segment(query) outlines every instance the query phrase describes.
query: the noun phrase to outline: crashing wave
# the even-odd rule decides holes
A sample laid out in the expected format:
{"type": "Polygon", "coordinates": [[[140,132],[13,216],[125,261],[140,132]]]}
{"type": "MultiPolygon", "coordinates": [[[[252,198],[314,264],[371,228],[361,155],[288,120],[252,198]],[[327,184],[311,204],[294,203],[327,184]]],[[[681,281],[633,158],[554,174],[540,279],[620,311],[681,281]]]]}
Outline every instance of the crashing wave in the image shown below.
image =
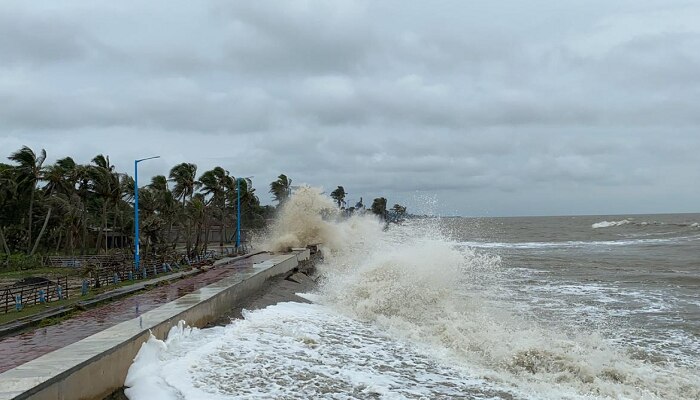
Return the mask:
{"type": "MultiPolygon", "coordinates": [[[[323,242],[327,249],[318,271],[323,276],[315,301],[350,319],[339,324],[348,327],[347,338],[357,347],[347,351],[356,351],[370,362],[375,352],[387,347],[388,343],[376,338],[374,351],[352,335],[351,320],[369,325],[393,339],[409,342],[447,365],[465,369],[493,384],[540,398],[628,398],[669,399],[700,398],[700,387],[697,372],[668,364],[657,364],[634,358],[626,347],[613,343],[594,333],[570,332],[553,322],[545,327],[512,311],[512,304],[499,300],[495,294],[503,290],[498,283],[507,278],[508,270],[501,267],[501,260],[482,249],[471,249],[449,239],[435,220],[416,220],[384,232],[378,220],[370,216],[358,216],[347,219],[322,218],[320,214],[331,202],[317,191],[309,188],[294,194],[280,214],[269,242],[271,248],[295,247],[314,242],[323,242]]],[[[248,357],[256,379],[252,388],[265,388],[278,365],[289,366],[296,362],[295,357],[284,357],[272,366],[259,369],[259,363],[269,359],[259,355],[275,344],[276,336],[234,358],[228,356],[239,346],[245,346],[240,331],[224,340],[217,340],[217,349],[207,354],[201,353],[196,342],[192,346],[195,350],[174,348],[163,355],[163,345],[153,342],[150,358],[171,359],[166,369],[173,382],[182,378],[193,380],[211,363],[219,363],[224,371],[236,370],[240,357],[248,357]]],[[[231,330],[250,325],[250,339],[268,334],[270,327],[258,319],[266,313],[258,313],[245,324],[233,324],[231,330]]],[[[330,342],[318,333],[300,342],[309,344],[309,350],[301,349],[298,354],[315,354],[316,349],[331,349],[330,342]]],[[[291,327],[291,322],[279,326],[292,339],[310,324],[291,327]]],[[[225,374],[207,381],[203,387],[218,391],[217,383],[232,378],[225,374]]],[[[414,367],[404,359],[396,358],[396,376],[414,367]]],[[[308,318],[311,308],[290,313],[289,321],[308,318]]],[[[142,362],[132,368],[145,368],[152,364],[146,347],[142,362]]],[[[599,227],[629,224],[630,220],[598,223],[599,227]]],[[[347,363],[338,361],[340,377],[347,375],[347,363]]],[[[318,376],[311,369],[298,379],[318,376]]],[[[137,375],[131,373],[129,383],[135,383],[137,375]]],[[[367,397],[367,393],[358,393],[357,397],[367,397]]],[[[321,357],[321,361],[330,362],[334,360],[321,357]]],[[[320,319],[314,326],[325,325],[320,319]]]]}

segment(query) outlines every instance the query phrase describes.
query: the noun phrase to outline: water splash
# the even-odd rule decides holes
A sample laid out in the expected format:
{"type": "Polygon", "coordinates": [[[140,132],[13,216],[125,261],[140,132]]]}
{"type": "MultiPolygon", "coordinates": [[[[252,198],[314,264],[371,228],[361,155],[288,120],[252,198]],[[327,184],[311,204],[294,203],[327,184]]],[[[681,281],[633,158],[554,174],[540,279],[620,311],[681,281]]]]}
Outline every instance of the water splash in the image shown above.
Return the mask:
{"type": "MultiPolygon", "coordinates": [[[[483,388],[501,388],[490,397],[690,399],[700,398],[699,372],[666,362],[641,357],[595,332],[570,332],[565,321],[537,322],[515,313],[511,304],[497,296],[503,279],[508,279],[508,270],[501,267],[501,260],[484,249],[472,249],[450,239],[437,219],[418,219],[383,231],[384,223],[369,215],[341,219],[332,213],[333,203],[314,188],[300,188],[281,211],[267,245],[276,250],[322,242],[326,249],[324,263],[317,268],[324,279],[314,299],[320,306],[277,306],[246,315],[246,320],[191,337],[182,326],[173,337],[190,338],[177,345],[149,344],[131,370],[160,376],[155,383],[165,385],[162,394],[176,386],[179,393],[208,393],[195,398],[236,398],[237,394],[256,398],[266,397],[265,386],[274,378],[276,392],[293,399],[342,393],[349,397],[420,398],[443,392],[430,392],[437,384],[421,386],[413,374],[414,363],[402,364],[376,349],[397,346],[417,360],[423,356],[443,369],[430,370],[434,381],[465,388],[461,395],[478,397],[474,381],[483,388]],[[365,381],[362,366],[377,368],[380,383],[365,381]],[[319,352],[323,346],[329,346],[346,355],[319,352]],[[417,386],[415,397],[405,386],[417,386]],[[299,357],[310,357],[307,364],[297,362],[299,357]],[[455,382],[441,374],[460,376],[455,382]],[[329,379],[323,368],[335,371],[329,379]],[[373,341],[364,341],[363,335],[373,336],[373,341]],[[156,364],[156,371],[143,367],[156,364]],[[240,379],[244,386],[234,384],[240,379]],[[335,340],[344,335],[347,340],[335,340]]],[[[145,387],[130,370],[132,389],[145,387]]]]}

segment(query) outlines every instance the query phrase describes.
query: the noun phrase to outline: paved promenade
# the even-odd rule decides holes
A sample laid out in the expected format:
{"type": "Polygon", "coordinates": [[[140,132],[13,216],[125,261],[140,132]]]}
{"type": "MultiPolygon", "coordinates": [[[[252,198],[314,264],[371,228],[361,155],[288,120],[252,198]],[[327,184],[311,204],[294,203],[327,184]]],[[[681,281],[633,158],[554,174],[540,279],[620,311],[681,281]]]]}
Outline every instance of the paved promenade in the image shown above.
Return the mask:
{"type": "Polygon", "coordinates": [[[239,260],[227,265],[221,265],[196,275],[122,299],[116,300],[83,312],[71,318],[51,326],[35,328],[19,334],[0,339],[0,373],[6,371],[50,352],[81,340],[96,333],[125,321],[138,317],[144,313],[238,272],[252,268],[254,263],[259,263],[272,257],[268,254],[259,254],[248,258],[239,260]]]}

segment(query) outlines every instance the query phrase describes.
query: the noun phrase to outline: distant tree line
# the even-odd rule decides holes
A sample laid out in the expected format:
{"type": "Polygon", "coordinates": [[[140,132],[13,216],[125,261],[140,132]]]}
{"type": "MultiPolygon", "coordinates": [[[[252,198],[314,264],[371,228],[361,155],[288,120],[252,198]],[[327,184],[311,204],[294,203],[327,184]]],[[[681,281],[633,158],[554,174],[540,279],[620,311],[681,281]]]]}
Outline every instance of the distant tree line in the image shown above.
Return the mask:
{"type": "MultiPolygon", "coordinates": [[[[61,158],[51,165],[46,165],[46,152],[42,149],[38,154],[26,146],[8,156],[10,163],[0,163],[0,253],[25,253],[29,255],[37,253],[84,254],[107,250],[111,247],[125,247],[133,249],[134,179],[129,174],[117,171],[108,156],[100,154],[94,157],[89,164],[78,164],[70,157],[61,158]]],[[[172,167],[167,177],[163,175],[154,176],[149,183],[139,188],[140,238],[144,251],[157,251],[176,248],[181,242],[188,253],[203,251],[208,245],[209,231],[216,225],[219,230],[219,245],[233,237],[237,210],[237,196],[240,189],[241,217],[243,228],[261,227],[274,211],[273,206],[261,206],[250,179],[244,177],[238,181],[225,168],[217,167],[199,174],[195,163],[182,163],[172,167]]],[[[273,196],[279,201],[289,194],[289,181],[282,175],[274,184],[273,196]]]]}
{"type": "MultiPolygon", "coordinates": [[[[64,157],[49,165],[46,164],[46,150],[36,152],[25,146],[8,156],[10,163],[0,163],[0,254],[89,254],[108,251],[114,247],[133,249],[134,215],[134,178],[127,173],[117,171],[107,155],[99,154],[87,164],[76,163],[71,157],[64,157]]],[[[199,173],[196,164],[184,162],[172,167],[167,175],[156,175],[147,183],[139,188],[140,238],[142,253],[184,250],[189,254],[204,251],[209,247],[210,230],[217,229],[218,246],[232,240],[237,216],[237,200],[240,189],[241,222],[244,228],[260,228],[274,215],[275,207],[261,205],[250,178],[236,178],[221,166],[199,173]]],[[[385,220],[401,219],[406,213],[406,208],[397,204],[387,211],[387,200],[382,197],[373,200],[370,211],[385,220]]],[[[269,185],[269,191],[278,205],[283,204],[292,193],[292,180],[283,174],[269,185]]],[[[353,207],[346,207],[346,191],[339,185],[330,195],[340,209],[351,212],[366,210],[362,200],[353,207]]]]}

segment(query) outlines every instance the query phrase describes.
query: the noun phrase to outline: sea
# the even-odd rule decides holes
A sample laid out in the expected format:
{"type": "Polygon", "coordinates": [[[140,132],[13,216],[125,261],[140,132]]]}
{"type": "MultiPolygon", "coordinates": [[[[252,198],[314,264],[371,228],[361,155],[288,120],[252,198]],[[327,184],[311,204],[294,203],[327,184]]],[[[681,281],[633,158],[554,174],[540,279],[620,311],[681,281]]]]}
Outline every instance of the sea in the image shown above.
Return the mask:
{"type": "Polygon", "coordinates": [[[276,234],[281,246],[323,240],[325,260],[318,266],[319,284],[315,291],[301,295],[313,303],[286,302],[243,313],[244,318],[225,326],[206,329],[189,328],[185,320],[163,340],[152,338],[143,346],[129,372],[125,392],[129,399],[666,399],[700,399],[700,214],[532,217],[512,218],[418,218],[387,226],[369,215],[335,219],[314,215],[326,202],[306,196],[280,220],[276,234]]]}

